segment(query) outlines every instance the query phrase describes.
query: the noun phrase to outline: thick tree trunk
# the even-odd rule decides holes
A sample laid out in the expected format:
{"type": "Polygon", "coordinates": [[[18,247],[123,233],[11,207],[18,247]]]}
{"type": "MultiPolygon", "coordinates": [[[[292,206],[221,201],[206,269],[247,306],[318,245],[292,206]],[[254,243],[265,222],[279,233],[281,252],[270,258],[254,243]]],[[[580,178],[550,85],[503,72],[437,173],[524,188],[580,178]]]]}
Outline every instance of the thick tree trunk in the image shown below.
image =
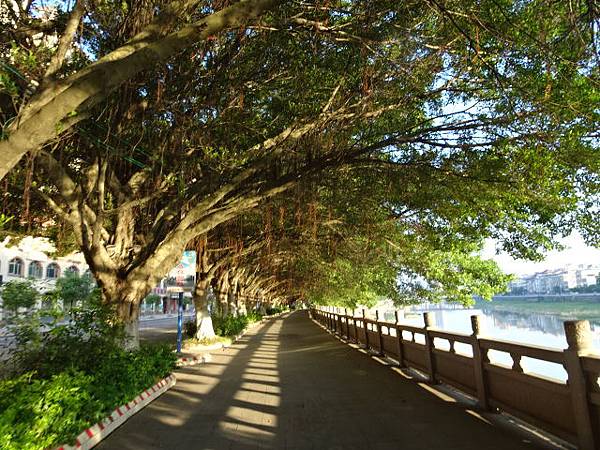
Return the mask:
{"type": "Polygon", "coordinates": [[[232,290],[230,290],[227,295],[228,299],[228,305],[229,313],[234,316],[237,317],[238,313],[237,301],[237,297],[236,296],[232,290]]]}
{"type": "Polygon", "coordinates": [[[123,344],[126,350],[133,350],[139,348],[139,320],[140,306],[139,302],[135,303],[131,302],[119,302],[116,308],[118,317],[122,322],[125,328],[126,338],[123,344]]]}
{"type": "Polygon", "coordinates": [[[209,310],[209,301],[207,288],[208,283],[201,281],[196,284],[193,298],[196,312],[196,323],[197,327],[196,338],[199,339],[215,338],[215,334],[212,321],[209,310]]]}
{"type": "Polygon", "coordinates": [[[227,293],[219,292],[218,296],[219,310],[220,314],[222,317],[226,317],[229,313],[227,297],[227,293]]]}
{"type": "Polygon", "coordinates": [[[116,315],[118,320],[123,324],[126,334],[126,338],[123,344],[126,349],[134,349],[139,348],[139,324],[140,306],[142,301],[151,290],[143,283],[136,283],[128,279],[124,280],[120,279],[116,276],[112,277],[112,281],[108,282],[108,275],[105,271],[102,276],[98,275],[92,271],[97,280],[103,280],[99,283],[101,291],[102,301],[104,305],[114,305],[116,315]]]}
{"type": "Polygon", "coordinates": [[[247,315],[248,313],[247,309],[246,302],[245,300],[239,301],[238,299],[238,306],[239,304],[238,313],[240,315],[247,315]]]}

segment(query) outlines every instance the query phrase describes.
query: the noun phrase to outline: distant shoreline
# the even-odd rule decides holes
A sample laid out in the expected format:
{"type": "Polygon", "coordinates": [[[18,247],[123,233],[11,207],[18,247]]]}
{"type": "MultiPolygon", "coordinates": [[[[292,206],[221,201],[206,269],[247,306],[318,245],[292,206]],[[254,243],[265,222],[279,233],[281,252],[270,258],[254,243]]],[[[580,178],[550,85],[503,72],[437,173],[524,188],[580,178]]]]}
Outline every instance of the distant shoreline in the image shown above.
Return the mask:
{"type": "Polygon", "coordinates": [[[594,302],[600,302],[600,293],[584,293],[580,294],[576,293],[570,293],[566,294],[538,294],[516,295],[500,295],[494,296],[493,300],[494,302],[507,301],[520,301],[543,302],[569,302],[573,301],[594,302]]]}
{"type": "Polygon", "coordinates": [[[476,301],[476,307],[523,314],[532,314],[553,315],[570,320],[588,320],[596,322],[600,322],[600,294],[583,294],[579,295],[572,295],[560,296],[556,295],[548,296],[500,296],[494,297],[493,301],[489,302],[481,300],[476,301]]]}

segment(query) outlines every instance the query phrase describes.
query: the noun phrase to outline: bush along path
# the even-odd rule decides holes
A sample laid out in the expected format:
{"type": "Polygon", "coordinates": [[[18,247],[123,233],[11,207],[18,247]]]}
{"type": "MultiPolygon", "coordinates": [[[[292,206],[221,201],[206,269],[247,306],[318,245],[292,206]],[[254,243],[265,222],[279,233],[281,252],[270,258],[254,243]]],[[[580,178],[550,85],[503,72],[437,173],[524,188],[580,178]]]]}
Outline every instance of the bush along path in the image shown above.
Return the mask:
{"type": "MultiPolygon", "coordinates": [[[[189,338],[184,341],[183,349],[192,353],[197,353],[220,349],[228,347],[234,342],[240,339],[247,331],[269,319],[278,317],[289,310],[278,308],[270,308],[264,316],[254,312],[244,315],[220,317],[216,316],[212,318],[213,326],[216,335],[213,339],[199,340],[195,338],[197,329],[195,321],[191,320],[184,323],[185,334],[189,338]]],[[[210,357],[208,354],[203,354],[201,358],[210,357]]]]}
{"type": "Polygon", "coordinates": [[[88,428],[78,435],[75,441],[74,445],[64,445],[60,446],[55,450],[86,450],[91,449],[131,417],[176,384],[176,379],[174,375],[170,375],[150,388],[145,390],[130,402],[118,407],[108,416],[103,420],[88,428]]]}
{"type": "Polygon", "coordinates": [[[43,335],[36,334],[40,328],[33,317],[30,322],[19,324],[19,345],[12,360],[13,374],[0,381],[0,450],[38,450],[81,445],[95,445],[97,439],[107,434],[123,422],[121,417],[127,417],[140,409],[175,383],[172,373],[176,366],[177,357],[168,345],[147,345],[135,350],[128,351],[121,348],[124,337],[123,329],[115,324],[111,312],[97,306],[88,309],[73,311],[69,323],[55,327],[43,335]]]}
{"type": "MultiPolygon", "coordinates": [[[[105,419],[86,429],[77,436],[73,445],[62,445],[54,450],[86,450],[91,449],[131,417],[176,384],[176,375],[171,375],[150,388],[144,391],[130,402],[118,407],[105,419]]],[[[217,324],[216,329],[218,333],[226,335],[229,341],[222,346],[226,347],[239,339],[249,330],[269,319],[281,316],[286,311],[280,310],[273,310],[271,315],[261,316],[257,314],[250,314],[246,316],[230,316],[216,320],[217,324]]],[[[181,367],[211,362],[211,355],[207,353],[199,357],[179,357],[175,366],[181,367]]],[[[192,328],[188,323],[186,328],[192,328]]]]}

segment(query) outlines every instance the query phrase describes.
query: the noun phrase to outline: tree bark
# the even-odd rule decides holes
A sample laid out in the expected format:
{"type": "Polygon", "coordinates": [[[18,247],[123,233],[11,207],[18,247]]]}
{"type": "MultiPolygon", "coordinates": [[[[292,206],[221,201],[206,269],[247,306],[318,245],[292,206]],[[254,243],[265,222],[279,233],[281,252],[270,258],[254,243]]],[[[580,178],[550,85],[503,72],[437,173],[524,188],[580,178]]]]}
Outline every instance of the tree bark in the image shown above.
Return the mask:
{"type": "Polygon", "coordinates": [[[247,315],[248,313],[246,302],[246,301],[242,299],[241,303],[238,296],[238,314],[241,315],[247,315]]]}
{"type": "Polygon", "coordinates": [[[125,329],[126,337],[123,344],[125,349],[132,350],[139,348],[139,324],[140,302],[133,302],[121,301],[116,304],[116,311],[118,319],[123,323],[125,329]]]}
{"type": "Polygon", "coordinates": [[[206,280],[197,281],[193,299],[196,312],[196,323],[197,327],[196,338],[200,340],[214,338],[215,336],[212,320],[209,310],[208,288],[209,284],[206,280]]]}
{"type": "Polygon", "coordinates": [[[227,294],[228,304],[229,314],[234,315],[232,316],[237,317],[238,313],[238,310],[236,296],[233,290],[233,289],[230,288],[227,294]]]}
{"type": "Polygon", "coordinates": [[[53,78],[63,65],[68,52],[73,43],[77,29],[81,20],[85,13],[85,6],[83,0],[77,0],[71,13],[61,37],[55,54],[53,55],[45,73],[44,78],[47,79],[53,78]]]}

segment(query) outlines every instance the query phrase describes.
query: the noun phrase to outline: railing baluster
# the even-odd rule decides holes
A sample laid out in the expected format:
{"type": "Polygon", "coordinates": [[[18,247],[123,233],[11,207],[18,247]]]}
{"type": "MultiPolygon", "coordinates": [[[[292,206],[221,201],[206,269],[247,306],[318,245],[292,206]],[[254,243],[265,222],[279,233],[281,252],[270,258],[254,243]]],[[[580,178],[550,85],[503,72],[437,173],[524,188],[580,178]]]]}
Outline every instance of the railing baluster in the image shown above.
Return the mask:
{"type": "Polygon", "coordinates": [[[368,329],[368,325],[366,321],[366,313],[365,309],[362,309],[363,321],[363,326],[365,337],[365,347],[368,351],[369,349],[369,340],[368,329]]]}
{"type": "Polygon", "coordinates": [[[350,338],[349,333],[349,325],[348,316],[348,312],[346,307],[344,307],[344,312],[345,328],[346,330],[345,337],[348,342],[350,338]]]}
{"type": "Polygon", "coordinates": [[[353,321],[354,331],[355,343],[360,346],[360,342],[358,333],[358,329],[356,321],[356,317],[355,310],[354,307],[352,311],[353,321]]]}
{"type": "Polygon", "coordinates": [[[376,310],[376,323],[378,336],[379,348],[379,355],[384,357],[383,339],[381,323],[379,321],[379,312],[380,311],[376,310]]]}
{"type": "Polygon", "coordinates": [[[513,361],[512,370],[519,373],[524,373],[523,369],[521,365],[521,360],[522,356],[516,353],[510,353],[511,357],[513,361]]]}

